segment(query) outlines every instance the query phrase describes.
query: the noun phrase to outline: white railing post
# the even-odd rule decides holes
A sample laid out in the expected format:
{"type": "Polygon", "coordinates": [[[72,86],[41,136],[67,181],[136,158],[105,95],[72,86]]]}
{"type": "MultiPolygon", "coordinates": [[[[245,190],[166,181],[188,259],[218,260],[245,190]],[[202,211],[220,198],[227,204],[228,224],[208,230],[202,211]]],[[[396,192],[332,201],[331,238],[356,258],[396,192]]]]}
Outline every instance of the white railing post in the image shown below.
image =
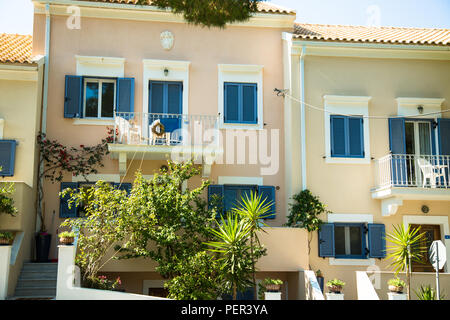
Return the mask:
{"type": "Polygon", "coordinates": [[[372,283],[367,274],[365,271],[356,271],[357,289],[358,300],[380,300],[374,288],[372,283]]]}
{"type": "Polygon", "coordinates": [[[306,297],[307,301],[310,297],[313,300],[325,300],[319,284],[315,275],[314,271],[310,270],[305,270],[304,272],[306,285],[308,289],[309,293],[306,297]]]}
{"type": "Polygon", "coordinates": [[[71,299],[71,291],[74,287],[75,273],[75,265],[76,245],[61,245],[57,247],[59,251],[58,256],[57,286],[56,296],[56,300],[62,300],[71,299]]]}
{"type": "Polygon", "coordinates": [[[12,246],[8,245],[6,246],[0,246],[0,300],[4,300],[7,298],[8,292],[8,288],[9,276],[10,266],[11,250],[12,246]]]}

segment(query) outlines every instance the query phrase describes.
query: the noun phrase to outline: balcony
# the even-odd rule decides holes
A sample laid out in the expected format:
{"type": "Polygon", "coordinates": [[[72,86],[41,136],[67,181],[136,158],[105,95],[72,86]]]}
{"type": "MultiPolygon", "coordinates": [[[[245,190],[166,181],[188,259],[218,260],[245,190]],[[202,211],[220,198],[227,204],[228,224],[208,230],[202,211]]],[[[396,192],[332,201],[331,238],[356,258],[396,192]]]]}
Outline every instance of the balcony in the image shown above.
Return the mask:
{"type": "Polygon", "coordinates": [[[394,214],[399,206],[403,204],[403,200],[446,200],[450,201],[450,176],[449,172],[450,164],[450,156],[446,155],[422,155],[400,154],[390,154],[377,160],[376,161],[376,187],[371,190],[372,198],[382,200],[382,213],[386,216],[394,214]]]}
{"type": "Polygon", "coordinates": [[[204,176],[208,176],[211,165],[219,154],[223,152],[219,146],[218,117],[205,115],[167,114],[128,112],[116,112],[114,116],[115,123],[114,128],[116,134],[113,142],[108,145],[109,150],[113,158],[119,159],[119,170],[121,174],[126,174],[127,160],[165,160],[169,159],[180,161],[184,161],[192,159],[203,164],[204,176]]]}

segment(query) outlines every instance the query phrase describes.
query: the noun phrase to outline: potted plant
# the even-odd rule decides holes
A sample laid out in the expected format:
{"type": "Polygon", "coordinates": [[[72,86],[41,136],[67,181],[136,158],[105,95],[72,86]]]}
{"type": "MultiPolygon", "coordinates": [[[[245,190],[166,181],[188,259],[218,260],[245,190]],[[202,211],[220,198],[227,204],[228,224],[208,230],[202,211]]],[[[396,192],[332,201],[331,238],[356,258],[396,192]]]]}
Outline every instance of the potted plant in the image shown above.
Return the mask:
{"type": "Polygon", "coordinates": [[[40,232],[38,232],[35,237],[36,243],[36,261],[39,262],[48,262],[49,260],[48,258],[50,249],[51,241],[51,234],[47,233],[43,227],[40,232]]]}
{"type": "Polygon", "coordinates": [[[75,235],[75,233],[71,231],[66,231],[59,233],[58,236],[61,244],[66,245],[72,245],[74,241],[75,235]]]}
{"type": "Polygon", "coordinates": [[[326,283],[327,287],[330,292],[340,294],[343,288],[344,285],[345,287],[345,282],[344,282],[341,280],[334,278],[336,279],[330,280],[326,283]]]}
{"type": "Polygon", "coordinates": [[[319,270],[317,270],[316,273],[316,278],[322,292],[323,294],[324,288],[324,278],[321,271],[319,270]]]}
{"type": "Polygon", "coordinates": [[[390,292],[397,293],[402,293],[405,286],[405,282],[402,280],[398,278],[393,278],[388,281],[388,287],[390,292]]]}
{"type": "Polygon", "coordinates": [[[10,232],[0,232],[0,245],[11,245],[14,238],[13,234],[10,232]]]}
{"type": "Polygon", "coordinates": [[[283,281],[279,279],[266,278],[263,282],[263,286],[264,286],[267,292],[279,292],[283,283],[283,281]]]}

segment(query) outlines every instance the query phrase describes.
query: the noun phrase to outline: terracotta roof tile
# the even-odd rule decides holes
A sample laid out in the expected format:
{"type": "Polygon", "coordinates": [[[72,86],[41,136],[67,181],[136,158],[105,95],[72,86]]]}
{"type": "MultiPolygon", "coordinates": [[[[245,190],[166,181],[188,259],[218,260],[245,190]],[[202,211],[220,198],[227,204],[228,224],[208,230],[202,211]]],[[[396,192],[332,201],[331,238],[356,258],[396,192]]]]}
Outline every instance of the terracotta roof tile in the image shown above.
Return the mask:
{"type": "MultiPolygon", "coordinates": [[[[262,12],[270,13],[285,14],[295,14],[295,10],[290,9],[277,5],[265,2],[261,2],[257,5],[259,6],[259,11],[262,12]]],[[[99,2],[105,2],[123,4],[137,4],[135,3],[139,0],[78,0],[78,1],[99,2]]]]}
{"type": "Polygon", "coordinates": [[[0,34],[0,62],[4,63],[8,62],[31,63],[32,55],[32,35],[4,34],[0,34]]]}
{"type": "Polygon", "coordinates": [[[296,23],[294,27],[294,37],[298,39],[334,41],[357,42],[400,44],[433,45],[450,45],[450,29],[407,28],[397,27],[378,27],[356,26],[334,25],[311,24],[301,23],[296,23]]]}

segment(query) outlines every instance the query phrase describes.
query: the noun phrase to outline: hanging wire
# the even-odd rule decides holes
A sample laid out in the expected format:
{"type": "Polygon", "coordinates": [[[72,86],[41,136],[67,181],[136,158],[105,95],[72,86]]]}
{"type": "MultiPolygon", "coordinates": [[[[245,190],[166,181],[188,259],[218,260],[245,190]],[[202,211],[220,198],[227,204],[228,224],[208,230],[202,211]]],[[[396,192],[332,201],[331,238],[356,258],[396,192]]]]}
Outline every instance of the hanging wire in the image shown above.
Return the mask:
{"type": "MultiPolygon", "coordinates": [[[[274,90],[278,96],[287,97],[292,100],[304,105],[312,109],[330,114],[344,116],[356,116],[353,114],[349,114],[332,112],[316,106],[307,103],[299,99],[294,97],[288,93],[288,89],[281,90],[276,88],[274,90]]],[[[446,112],[450,112],[450,108],[445,110],[440,111],[418,114],[414,115],[402,116],[388,116],[390,117],[382,116],[362,116],[363,118],[372,119],[378,119],[387,120],[393,118],[414,118],[446,113],[446,112]]]]}

